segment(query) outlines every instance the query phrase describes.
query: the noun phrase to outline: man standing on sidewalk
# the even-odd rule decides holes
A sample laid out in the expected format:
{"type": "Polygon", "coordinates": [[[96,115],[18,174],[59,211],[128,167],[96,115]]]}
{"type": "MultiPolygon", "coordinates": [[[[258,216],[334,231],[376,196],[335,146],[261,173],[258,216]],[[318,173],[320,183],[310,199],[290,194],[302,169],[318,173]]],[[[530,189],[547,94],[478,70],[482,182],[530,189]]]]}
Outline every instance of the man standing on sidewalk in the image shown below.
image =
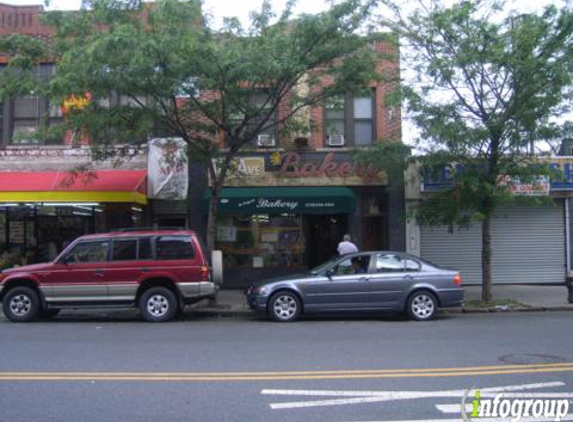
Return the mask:
{"type": "Polygon", "coordinates": [[[351,237],[349,234],[345,234],[342,242],[340,242],[337,249],[339,254],[341,255],[358,252],[358,248],[355,244],[351,242],[351,237]]]}

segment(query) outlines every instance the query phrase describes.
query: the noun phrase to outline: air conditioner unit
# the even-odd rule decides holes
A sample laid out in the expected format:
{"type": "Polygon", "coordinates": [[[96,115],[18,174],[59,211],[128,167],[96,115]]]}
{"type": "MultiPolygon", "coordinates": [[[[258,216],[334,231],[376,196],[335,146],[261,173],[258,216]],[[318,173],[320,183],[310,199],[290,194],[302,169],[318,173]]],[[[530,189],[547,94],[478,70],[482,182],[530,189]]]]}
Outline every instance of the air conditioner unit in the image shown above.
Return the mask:
{"type": "Polygon", "coordinates": [[[336,146],[336,147],[345,145],[345,141],[344,136],[343,134],[331,134],[327,136],[327,145],[330,146],[336,146]]]}
{"type": "Polygon", "coordinates": [[[257,138],[257,146],[260,147],[264,148],[273,147],[276,145],[275,139],[272,135],[266,134],[259,134],[257,138]]]}

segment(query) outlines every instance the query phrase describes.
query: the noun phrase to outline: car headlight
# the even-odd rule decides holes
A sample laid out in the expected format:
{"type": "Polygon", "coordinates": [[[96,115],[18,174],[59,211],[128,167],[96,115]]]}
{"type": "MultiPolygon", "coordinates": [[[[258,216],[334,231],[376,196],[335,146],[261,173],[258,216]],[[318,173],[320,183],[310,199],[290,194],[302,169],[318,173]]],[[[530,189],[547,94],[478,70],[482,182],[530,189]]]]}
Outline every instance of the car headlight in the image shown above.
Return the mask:
{"type": "Polygon", "coordinates": [[[259,287],[254,289],[254,293],[258,295],[265,295],[269,292],[269,288],[266,286],[261,286],[259,287]]]}

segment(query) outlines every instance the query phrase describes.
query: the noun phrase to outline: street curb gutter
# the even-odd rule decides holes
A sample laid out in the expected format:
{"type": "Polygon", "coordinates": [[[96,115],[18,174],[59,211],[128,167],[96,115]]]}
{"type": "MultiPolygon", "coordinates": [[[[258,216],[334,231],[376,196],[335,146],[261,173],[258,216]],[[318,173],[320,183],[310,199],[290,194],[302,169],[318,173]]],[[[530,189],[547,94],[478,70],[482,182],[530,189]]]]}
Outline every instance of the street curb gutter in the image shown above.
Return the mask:
{"type": "MultiPolygon", "coordinates": [[[[438,310],[440,315],[471,314],[475,314],[498,313],[496,314],[511,313],[540,312],[554,312],[573,311],[573,306],[561,305],[563,306],[552,306],[544,307],[540,306],[522,307],[511,309],[481,308],[474,308],[468,309],[459,307],[455,308],[446,308],[438,310]]],[[[203,317],[232,318],[243,318],[247,317],[254,318],[259,317],[264,314],[260,314],[247,310],[239,310],[199,307],[189,309],[186,313],[190,316],[203,317]]],[[[4,316],[0,311],[0,321],[7,321],[4,316]]]]}
{"type": "MultiPolygon", "coordinates": [[[[573,311],[573,306],[557,306],[543,307],[539,306],[523,307],[512,309],[504,309],[504,310],[492,308],[473,308],[469,309],[458,307],[460,308],[445,308],[439,310],[439,314],[458,314],[467,313],[471,314],[486,313],[509,313],[540,312],[550,312],[573,311]]],[[[254,317],[261,315],[248,310],[244,311],[218,309],[200,308],[195,308],[191,310],[192,315],[205,316],[213,316],[230,318],[235,316],[236,318],[249,316],[254,317]]]]}

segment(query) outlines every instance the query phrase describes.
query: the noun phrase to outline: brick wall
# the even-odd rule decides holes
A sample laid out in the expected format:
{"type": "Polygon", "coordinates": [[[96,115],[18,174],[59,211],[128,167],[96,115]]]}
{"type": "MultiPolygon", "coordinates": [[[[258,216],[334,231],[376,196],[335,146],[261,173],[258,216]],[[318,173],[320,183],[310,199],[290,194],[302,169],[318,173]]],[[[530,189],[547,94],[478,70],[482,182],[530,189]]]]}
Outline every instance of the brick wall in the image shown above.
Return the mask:
{"type": "MultiPolygon", "coordinates": [[[[48,41],[53,31],[50,27],[40,24],[40,17],[44,12],[43,6],[16,6],[0,3],[0,36],[4,36],[14,34],[33,36],[48,41]]],[[[8,61],[7,57],[0,56],[0,63],[5,63],[8,61]]]]}

